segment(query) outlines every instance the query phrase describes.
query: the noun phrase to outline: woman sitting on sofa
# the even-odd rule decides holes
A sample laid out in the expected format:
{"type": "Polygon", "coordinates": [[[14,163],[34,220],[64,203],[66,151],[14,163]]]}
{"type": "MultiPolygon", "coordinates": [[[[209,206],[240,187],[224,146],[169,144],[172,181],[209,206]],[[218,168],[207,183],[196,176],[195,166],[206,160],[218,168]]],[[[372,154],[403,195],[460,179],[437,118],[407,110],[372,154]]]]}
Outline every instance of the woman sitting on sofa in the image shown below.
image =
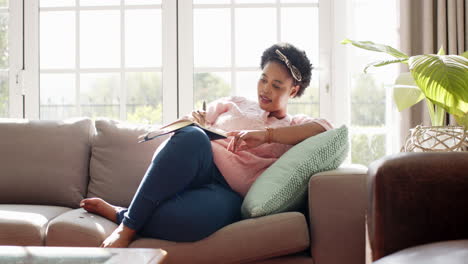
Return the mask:
{"type": "Polygon", "coordinates": [[[102,243],[101,247],[127,247],[137,233],[142,236],[174,241],[194,241],[203,239],[219,229],[240,219],[241,205],[243,198],[257,177],[291,147],[307,138],[332,128],[325,119],[314,119],[301,115],[291,116],[287,114],[287,104],[290,98],[301,96],[310,82],[312,66],[305,53],[290,44],[283,43],[274,45],[264,51],[261,60],[262,73],[257,84],[258,103],[240,97],[222,98],[211,103],[206,112],[193,111],[191,118],[208,125],[228,132],[228,139],[210,141],[204,131],[194,126],[186,127],[177,131],[157,149],[153,158],[128,209],[113,206],[98,198],[83,199],[80,205],[89,212],[98,214],[118,224],[118,228],[102,243]]]}

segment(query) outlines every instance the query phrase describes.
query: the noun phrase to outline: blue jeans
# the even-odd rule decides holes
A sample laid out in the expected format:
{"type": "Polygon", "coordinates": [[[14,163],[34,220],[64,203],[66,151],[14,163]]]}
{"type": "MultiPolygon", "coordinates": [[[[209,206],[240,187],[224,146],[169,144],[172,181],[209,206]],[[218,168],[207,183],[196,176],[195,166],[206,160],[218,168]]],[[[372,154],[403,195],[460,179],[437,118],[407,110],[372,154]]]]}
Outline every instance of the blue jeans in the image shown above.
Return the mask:
{"type": "Polygon", "coordinates": [[[242,197],[230,188],[214,163],[210,140],[203,130],[193,126],[189,126],[178,131],[168,140],[163,143],[156,151],[151,164],[147,170],[128,209],[124,209],[117,214],[117,222],[137,231],[141,236],[181,242],[194,241],[204,238],[223,227],[239,220],[242,197]]]}

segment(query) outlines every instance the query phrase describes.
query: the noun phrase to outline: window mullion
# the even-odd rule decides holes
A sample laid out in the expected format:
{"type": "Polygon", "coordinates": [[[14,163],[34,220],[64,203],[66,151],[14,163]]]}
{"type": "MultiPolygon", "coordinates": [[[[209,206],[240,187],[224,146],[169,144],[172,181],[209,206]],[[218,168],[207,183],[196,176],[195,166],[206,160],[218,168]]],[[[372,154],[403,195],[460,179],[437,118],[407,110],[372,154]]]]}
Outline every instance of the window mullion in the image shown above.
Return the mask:
{"type": "Polygon", "coordinates": [[[83,115],[82,114],[82,109],[80,100],[81,80],[81,74],[80,70],[81,66],[80,57],[80,18],[81,13],[80,10],[80,5],[79,0],[76,0],[75,11],[75,73],[74,71],[75,79],[75,98],[76,110],[79,116],[83,115]]]}
{"type": "Polygon", "coordinates": [[[281,11],[280,0],[276,0],[276,13],[277,17],[276,20],[277,34],[276,38],[278,43],[282,41],[281,22],[281,11]]]}
{"type": "Polygon", "coordinates": [[[178,29],[177,27],[178,35],[177,37],[178,41],[177,45],[178,47],[178,69],[179,73],[178,80],[179,85],[178,86],[179,91],[178,102],[178,117],[179,117],[191,112],[193,108],[194,97],[193,92],[193,70],[194,66],[193,45],[194,47],[193,38],[193,14],[192,1],[178,1],[178,23],[178,29]]]}
{"type": "Polygon", "coordinates": [[[120,57],[121,55],[120,74],[120,90],[119,103],[120,119],[122,120],[126,120],[127,118],[126,112],[127,112],[126,106],[127,104],[127,100],[125,68],[125,33],[126,35],[125,28],[125,15],[126,15],[124,7],[124,0],[121,0],[120,17],[121,42],[121,50],[120,57]]]}
{"type": "MultiPolygon", "coordinates": [[[[25,100],[25,117],[29,119],[39,119],[39,1],[35,0],[24,0],[24,64],[25,70],[24,74],[25,100]]],[[[10,2],[16,2],[15,0],[10,2]]]]}
{"type": "Polygon", "coordinates": [[[177,1],[171,0],[163,0],[162,21],[163,28],[162,29],[163,33],[162,34],[163,39],[162,46],[162,58],[163,56],[162,65],[163,108],[163,123],[167,123],[176,119],[178,114],[177,101],[177,88],[178,79],[177,66],[177,23],[177,1]]]}
{"type": "MultiPolygon", "coordinates": [[[[330,7],[331,9],[332,19],[330,31],[333,35],[328,38],[332,41],[329,46],[333,51],[333,53],[330,52],[331,58],[331,64],[330,71],[331,77],[329,98],[330,108],[329,116],[323,116],[328,118],[337,125],[345,124],[350,125],[350,95],[349,82],[350,78],[348,66],[347,52],[344,45],[340,44],[341,40],[345,39],[349,35],[348,22],[350,21],[349,14],[349,10],[351,3],[347,0],[337,0],[332,2],[330,7]]],[[[326,101],[320,101],[321,105],[328,102],[326,101]]],[[[323,89],[327,90],[326,85],[323,89]]],[[[327,1],[321,1],[322,4],[327,1]]]]}
{"type": "Polygon", "coordinates": [[[319,75],[319,112],[321,117],[326,118],[333,121],[333,113],[332,111],[333,107],[332,96],[333,88],[332,63],[331,59],[332,55],[331,49],[332,45],[333,37],[332,29],[333,25],[333,18],[332,1],[320,1],[319,12],[319,67],[318,71],[319,75]]]}
{"type": "Polygon", "coordinates": [[[237,80],[236,71],[237,73],[236,57],[235,40],[236,42],[235,29],[235,15],[234,0],[231,0],[230,12],[231,14],[231,66],[231,90],[232,96],[236,94],[237,85],[236,84],[237,80]]]}

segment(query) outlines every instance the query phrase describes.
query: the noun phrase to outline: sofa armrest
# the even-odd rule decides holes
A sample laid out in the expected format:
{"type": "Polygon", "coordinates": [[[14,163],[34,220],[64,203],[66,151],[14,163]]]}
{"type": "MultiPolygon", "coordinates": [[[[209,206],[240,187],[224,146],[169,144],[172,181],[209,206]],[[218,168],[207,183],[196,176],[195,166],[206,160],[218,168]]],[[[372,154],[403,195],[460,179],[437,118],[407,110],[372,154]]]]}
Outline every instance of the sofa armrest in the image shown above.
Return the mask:
{"type": "Polygon", "coordinates": [[[367,168],[361,165],[345,165],[337,169],[319,173],[312,176],[309,182],[309,213],[311,244],[311,253],[315,264],[361,264],[365,262],[365,225],[366,189],[367,168]]]}
{"type": "Polygon", "coordinates": [[[373,261],[402,249],[431,242],[466,238],[468,234],[468,152],[435,152],[429,153],[400,153],[383,158],[371,164],[369,168],[368,187],[369,194],[368,209],[368,229],[373,261]]]}

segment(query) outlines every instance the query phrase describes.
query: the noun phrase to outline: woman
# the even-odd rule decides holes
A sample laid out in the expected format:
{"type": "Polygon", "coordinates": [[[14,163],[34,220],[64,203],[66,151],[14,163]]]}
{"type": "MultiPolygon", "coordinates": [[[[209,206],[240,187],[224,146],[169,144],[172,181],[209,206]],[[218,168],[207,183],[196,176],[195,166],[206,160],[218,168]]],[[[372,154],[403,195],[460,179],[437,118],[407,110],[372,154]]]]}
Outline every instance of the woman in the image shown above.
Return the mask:
{"type": "Polygon", "coordinates": [[[228,132],[228,139],[210,141],[207,135],[200,128],[189,126],[176,132],[156,150],[154,157],[128,209],[113,206],[98,198],[83,199],[80,206],[89,212],[98,214],[119,224],[118,228],[103,242],[102,247],[127,247],[137,233],[142,236],[175,241],[196,241],[208,236],[219,229],[240,219],[240,209],[243,198],[256,178],[285,152],[294,145],[310,137],[332,128],[326,120],[309,118],[303,115],[291,116],[287,115],[287,104],[290,98],[301,96],[310,82],[312,66],[304,52],[289,44],[277,44],[265,50],[261,58],[262,73],[258,82],[258,103],[240,97],[224,98],[211,103],[206,112],[192,112],[193,118],[208,125],[228,132]]]}

